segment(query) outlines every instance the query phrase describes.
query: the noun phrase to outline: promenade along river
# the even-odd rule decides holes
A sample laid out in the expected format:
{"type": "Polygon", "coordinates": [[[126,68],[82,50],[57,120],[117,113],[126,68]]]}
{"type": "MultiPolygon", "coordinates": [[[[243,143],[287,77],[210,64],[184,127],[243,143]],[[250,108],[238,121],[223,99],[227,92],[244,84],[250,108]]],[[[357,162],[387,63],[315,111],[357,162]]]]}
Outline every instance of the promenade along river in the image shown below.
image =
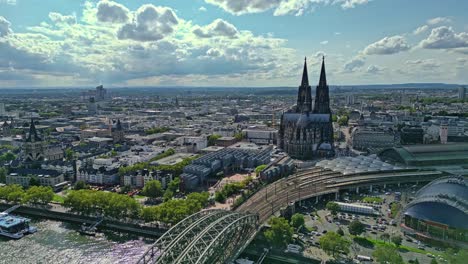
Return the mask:
{"type": "Polygon", "coordinates": [[[97,263],[102,264],[113,263],[135,263],[138,259],[154,241],[153,239],[139,237],[128,233],[124,233],[110,230],[105,230],[94,237],[80,235],[78,232],[79,225],[42,219],[33,219],[31,225],[37,226],[38,232],[34,234],[26,236],[19,240],[11,240],[0,236],[0,264],[31,264],[35,263],[46,264],[73,264],[77,263],[90,264],[97,263]]]}

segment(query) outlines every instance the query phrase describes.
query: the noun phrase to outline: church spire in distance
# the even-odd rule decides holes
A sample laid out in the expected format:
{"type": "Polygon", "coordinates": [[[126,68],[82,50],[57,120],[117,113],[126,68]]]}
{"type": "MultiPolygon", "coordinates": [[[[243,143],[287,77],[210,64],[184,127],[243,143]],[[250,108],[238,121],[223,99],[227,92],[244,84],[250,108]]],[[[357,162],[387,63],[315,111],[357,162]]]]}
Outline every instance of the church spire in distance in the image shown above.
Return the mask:
{"type": "Polygon", "coordinates": [[[304,86],[305,87],[309,85],[308,75],[307,64],[307,59],[305,56],[304,61],[304,63],[302,79],[301,86],[304,86]]]}
{"type": "Polygon", "coordinates": [[[319,114],[331,114],[330,108],[329,103],[330,105],[329,92],[329,88],[327,84],[326,77],[325,67],[324,56],[322,58],[322,63],[319,82],[318,86],[316,88],[316,95],[315,99],[314,110],[313,112],[319,114]]]}
{"type": "Polygon", "coordinates": [[[305,112],[311,112],[312,110],[312,104],[311,89],[308,78],[307,61],[305,57],[304,61],[304,65],[302,79],[300,87],[299,85],[296,112],[300,113],[305,112]]]}
{"type": "Polygon", "coordinates": [[[324,61],[324,57],[323,55],[322,60],[321,72],[320,75],[319,86],[326,86],[327,84],[326,78],[325,65],[324,61]]]}

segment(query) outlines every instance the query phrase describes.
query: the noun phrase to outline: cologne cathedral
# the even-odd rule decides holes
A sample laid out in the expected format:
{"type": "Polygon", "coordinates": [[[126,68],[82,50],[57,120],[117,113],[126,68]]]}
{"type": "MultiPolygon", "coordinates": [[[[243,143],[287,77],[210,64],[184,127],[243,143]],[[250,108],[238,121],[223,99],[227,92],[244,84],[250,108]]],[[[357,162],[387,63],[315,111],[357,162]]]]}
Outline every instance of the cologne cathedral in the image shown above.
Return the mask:
{"type": "Polygon", "coordinates": [[[326,79],[324,57],[322,63],[319,83],[316,89],[316,94],[314,103],[312,103],[311,87],[309,84],[307,67],[307,63],[305,60],[301,84],[298,91],[297,105],[283,114],[281,118],[280,130],[278,134],[279,140],[278,146],[293,158],[303,160],[310,160],[318,158],[329,157],[334,155],[332,116],[330,108],[329,89],[326,79]]]}

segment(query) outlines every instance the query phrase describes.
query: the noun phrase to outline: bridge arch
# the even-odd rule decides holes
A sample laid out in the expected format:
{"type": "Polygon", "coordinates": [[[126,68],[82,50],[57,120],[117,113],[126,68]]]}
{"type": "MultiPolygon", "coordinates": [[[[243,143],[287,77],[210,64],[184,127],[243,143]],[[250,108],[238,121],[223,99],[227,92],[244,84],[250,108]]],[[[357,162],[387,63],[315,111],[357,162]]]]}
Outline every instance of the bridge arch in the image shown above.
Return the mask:
{"type": "Polygon", "coordinates": [[[258,216],[255,214],[242,213],[223,210],[204,210],[186,218],[169,230],[154,243],[137,262],[138,264],[155,263],[223,263],[227,260],[230,260],[238,255],[246,244],[253,238],[257,231],[258,223],[258,216]]]}

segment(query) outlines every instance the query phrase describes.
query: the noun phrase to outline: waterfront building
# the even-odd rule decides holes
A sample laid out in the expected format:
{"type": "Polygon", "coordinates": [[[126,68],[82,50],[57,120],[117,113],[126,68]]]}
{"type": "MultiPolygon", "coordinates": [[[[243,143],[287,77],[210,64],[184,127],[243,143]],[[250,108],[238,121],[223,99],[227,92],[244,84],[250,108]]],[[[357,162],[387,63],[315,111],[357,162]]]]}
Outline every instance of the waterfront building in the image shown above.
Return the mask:
{"type": "Polygon", "coordinates": [[[311,86],[309,84],[306,60],[304,66],[301,85],[299,87],[297,101],[297,105],[282,115],[280,123],[280,127],[278,135],[278,146],[293,158],[303,160],[309,160],[321,157],[330,156],[334,156],[334,144],[332,120],[332,114],[330,108],[329,88],[327,84],[324,59],[323,58],[322,63],[319,83],[316,89],[316,93],[314,105],[312,106],[311,86]]]}
{"type": "Polygon", "coordinates": [[[10,174],[6,175],[6,182],[8,185],[13,184],[17,184],[22,186],[26,188],[29,187],[30,182],[32,178],[36,178],[42,186],[50,186],[54,188],[58,185],[64,182],[64,177],[63,173],[54,170],[34,169],[13,169],[10,174]]]}

